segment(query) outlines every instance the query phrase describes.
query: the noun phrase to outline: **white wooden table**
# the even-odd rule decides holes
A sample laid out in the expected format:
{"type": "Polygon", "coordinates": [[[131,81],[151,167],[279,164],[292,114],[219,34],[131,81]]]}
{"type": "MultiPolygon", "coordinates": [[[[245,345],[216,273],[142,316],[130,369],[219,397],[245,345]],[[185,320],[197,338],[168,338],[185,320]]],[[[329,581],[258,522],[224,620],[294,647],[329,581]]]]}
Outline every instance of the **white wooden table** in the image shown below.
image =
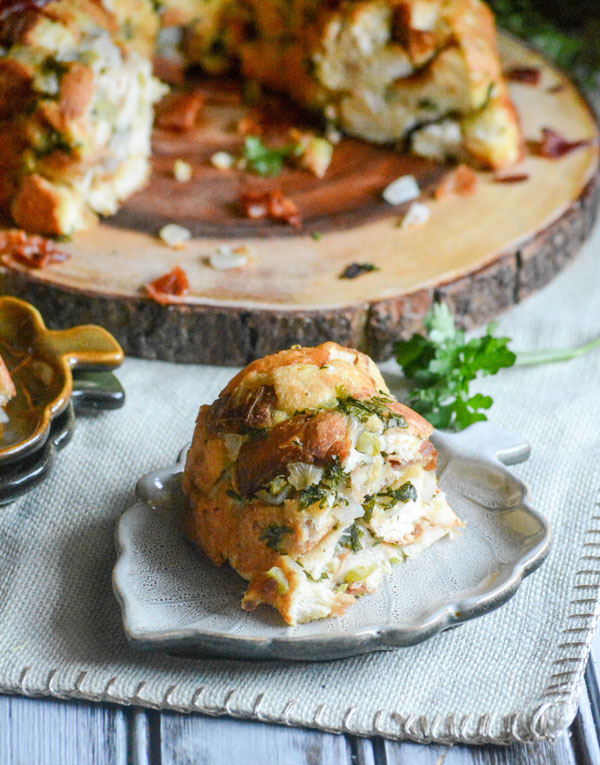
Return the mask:
{"type": "Polygon", "coordinates": [[[222,717],[215,718],[115,706],[0,695],[0,765],[239,765],[408,765],[600,765],[600,632],[596,638],[586,673],[577,716],[569,731],[552,744],[546,743],[505,747],[425,746],[408,742],[391,742],[376,738],[367,739],[222,717]]]}

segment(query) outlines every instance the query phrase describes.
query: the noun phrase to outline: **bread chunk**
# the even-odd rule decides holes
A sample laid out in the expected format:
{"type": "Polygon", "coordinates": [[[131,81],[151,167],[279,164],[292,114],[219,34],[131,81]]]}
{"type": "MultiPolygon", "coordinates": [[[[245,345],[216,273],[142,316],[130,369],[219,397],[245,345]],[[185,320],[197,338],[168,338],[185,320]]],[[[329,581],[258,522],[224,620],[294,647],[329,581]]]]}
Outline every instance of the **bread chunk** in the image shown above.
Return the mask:
{"type": "Polygon", "coordinates": [[[5,15],[0,22],[0,206],[9,210],[18,226],[46,235],[69,235],[92,224],[97,215],[112,215],[124,199],[143,186],[148,178],[153,106],[165,89],[153,75],[149,58],[158,28],[158,18],[150,0],[102,0],[56,0],[45,5],[5,15]]]}
{"type": "Polygon", "coordinates": [[[184,42],[188,58],[214,72],[238,65],[243,75],[290,96],[301,105],[322,113],[347,133],[377,143],[405,142],[415,152],[437,160],[465,158],[483,167],[500,168],[516,162],[523,154],[523,142],[518,116],[510,98],[499,59],[494,18],[488,6],[480,0],[292,0],[283,4],[275,0],[212,0],[190,25],[184,42]],[[443,131],[428,129],[443,123],[443,131]]]}
{"type": "Polygon", "coordinates": [[[393,565],[411,557],[463,525],[438,487],[434,469],[437,453],[429,438],[434,428],[419,415],[393,398],[374,363],[363,354],[330,342],[314,348],[293,348],[256,361],[237,374],[211,406],[201,406],[182,481],[190,504],[186,516],[187,535],[217,564],[228,563],[250,583],[241,605],[249,611],[266,602],[277,609],[289,625],[340,614],[360,595],[374,591],[393,565]]]}

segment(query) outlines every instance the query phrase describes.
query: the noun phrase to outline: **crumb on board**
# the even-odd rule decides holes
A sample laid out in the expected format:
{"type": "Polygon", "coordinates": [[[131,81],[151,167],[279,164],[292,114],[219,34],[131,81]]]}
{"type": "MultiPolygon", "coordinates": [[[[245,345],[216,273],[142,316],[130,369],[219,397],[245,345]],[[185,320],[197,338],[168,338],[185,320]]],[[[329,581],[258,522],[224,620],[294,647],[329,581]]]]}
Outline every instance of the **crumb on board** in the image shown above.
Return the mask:
{"type": "Polygon", "coordinates": [[[192,166],[187,162],[181,159],[177,159],[174,164],[173,173],[175,178],[178,182],[183,183],[190,181],[192,177],[192,166]]]}

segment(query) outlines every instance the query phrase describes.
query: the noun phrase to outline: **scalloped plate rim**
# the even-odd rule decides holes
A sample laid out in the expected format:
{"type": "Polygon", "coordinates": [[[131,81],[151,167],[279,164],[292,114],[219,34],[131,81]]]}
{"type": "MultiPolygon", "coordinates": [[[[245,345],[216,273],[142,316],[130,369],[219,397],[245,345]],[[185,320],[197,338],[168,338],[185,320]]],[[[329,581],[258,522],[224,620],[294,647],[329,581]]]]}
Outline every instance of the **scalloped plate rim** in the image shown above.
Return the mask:
{"type": "MultiPolygon", "coordinates": [[[[129,643],[138,649],[171,651],[199,657],[214,655],[235,660],[283,660],[304,661],[343,658],[370,652],[411,646],[425,641],[443,631],[490,612],[508,602],[517,592],[524,578],[534,572],[545,560],[549,551],[551,539],[550,525],[545,517],[530,504],[530,494],[527,484],[506,470],[506,465],[522,461],[529,456],[529,445],[521,440],[521,445],[495,450],[496,455],[506,453],[507,460],[501,461],[497,456],[481,453],[481,457],[501,467],[522,492],[520,506],[537,521],[545,533],[541,540],[516,561],[499,583],[482,592],[443,604],[432,612],[426,612],[410,624],[378,624],[355,628],[347,635],[322,633],[271,637],[235,635],[195,628],[185,628],[136,631],[131,622],[126,580],[130,553],[129,539],[124,540],[123,528],[134,511],[141,507],[152,510],[150,503],[142,498],[148,491],[147,486],[157,479],[171,477],[183,471],[186,448],[180,451],[177,463],[148,473],[140,478],[136,487],[137,500],[120,516],[115,529],[117,556],[112,577],[113,591],[121,609],[124,629],[129,643]],[[307,657],[298,654],[304,647],[313,649],[315,645],[324,646],[323,655],[307,657]]],[[[438,440],[455,439],[485,428],[493,435],[502,434],[515,440],[519,438],[488,422],[481,422],[457,434],[435,432],[438,440]]]]}

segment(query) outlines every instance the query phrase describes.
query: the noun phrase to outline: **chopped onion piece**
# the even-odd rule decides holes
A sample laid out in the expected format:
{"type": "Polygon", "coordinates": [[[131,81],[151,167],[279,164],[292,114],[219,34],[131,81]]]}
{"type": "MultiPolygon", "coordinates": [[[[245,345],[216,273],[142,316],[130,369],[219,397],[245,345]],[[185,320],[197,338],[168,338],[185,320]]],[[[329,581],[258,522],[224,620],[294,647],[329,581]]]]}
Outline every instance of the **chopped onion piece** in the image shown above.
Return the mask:
{"type": "Polygon", "coordinates": [[[286,576],[281,568],[274,566],[266,572],[269,577],[273,579],[277,582],[277,591],[279,595],[285,595],[289,590],[289,584],[286,576]]]}
{"type": "Polygon", "coordinates": [[[227,152],[223,151],[219,151],[211,156],[211,162],[213,166],[220,170],[226,170],[231,169],[235,163],[235,157],[227,152]]]}
{"type": "Polygon", "coordinates": [[[289,474],[288,481],[296,490],[303,490],[312,485],[320,483],[323,476],[323,469],[319,467],[305,463],[299,462],[287,464],[289,474]]]}
{"type": "Polygon", "coordinates": [[[247,246],[242,246],[233,248],[229,245],[224,244],[218,246],[215,252],[209,256],[210,265],[217,270],[228,270],[242,267],[247,264],[250,251],[247,246]]]}
{"type": "Polygon", "coordinates": [[[413,175],[405,175],[397,179],[387,186],[382,193],[383,199],[391,205],[398,205],[418,198],[421,193],[417,182],[413,175]]]}
{"type": "Polygon", "coordinates": [[[335,511],[336,518],[343,524],[349,524],[358,518],[364,516],[364,509],[358,501],[352,497],[345,497],[348,503],[347,505],[343,502],[337,505],[335,511]]]}
{"type": "Polygon", "coordinates": [[[401,228],[405,229],[423,225],[429,220],[430,215],[430,211],[427,205],[419,202],[413,202],[409,208],[401,223],[401,228]]]}
{"type": "Polygon", "coordinates": [[[177,159],[174,164],[174,176],[177,181],[183,183],[187,182],[191,179],[192,175],[192,168],[190,164],[181,159],[177,159]]]}
{"type": "Polygon", "coordinates": [[[177,224],[167,224],[159,231],[159,237],[169,246],[175,249],[181,249],[185,247],[185,243],[191,238],[191,232],[187,229],[177,224]]]}
{"type": "Polygon", "coordinates": [[[223,437],[228,453],[230,460],[235,461],[237,460],[241,447],[247,438],[247,436],[236,434],[225,434],[223,437]]]}

